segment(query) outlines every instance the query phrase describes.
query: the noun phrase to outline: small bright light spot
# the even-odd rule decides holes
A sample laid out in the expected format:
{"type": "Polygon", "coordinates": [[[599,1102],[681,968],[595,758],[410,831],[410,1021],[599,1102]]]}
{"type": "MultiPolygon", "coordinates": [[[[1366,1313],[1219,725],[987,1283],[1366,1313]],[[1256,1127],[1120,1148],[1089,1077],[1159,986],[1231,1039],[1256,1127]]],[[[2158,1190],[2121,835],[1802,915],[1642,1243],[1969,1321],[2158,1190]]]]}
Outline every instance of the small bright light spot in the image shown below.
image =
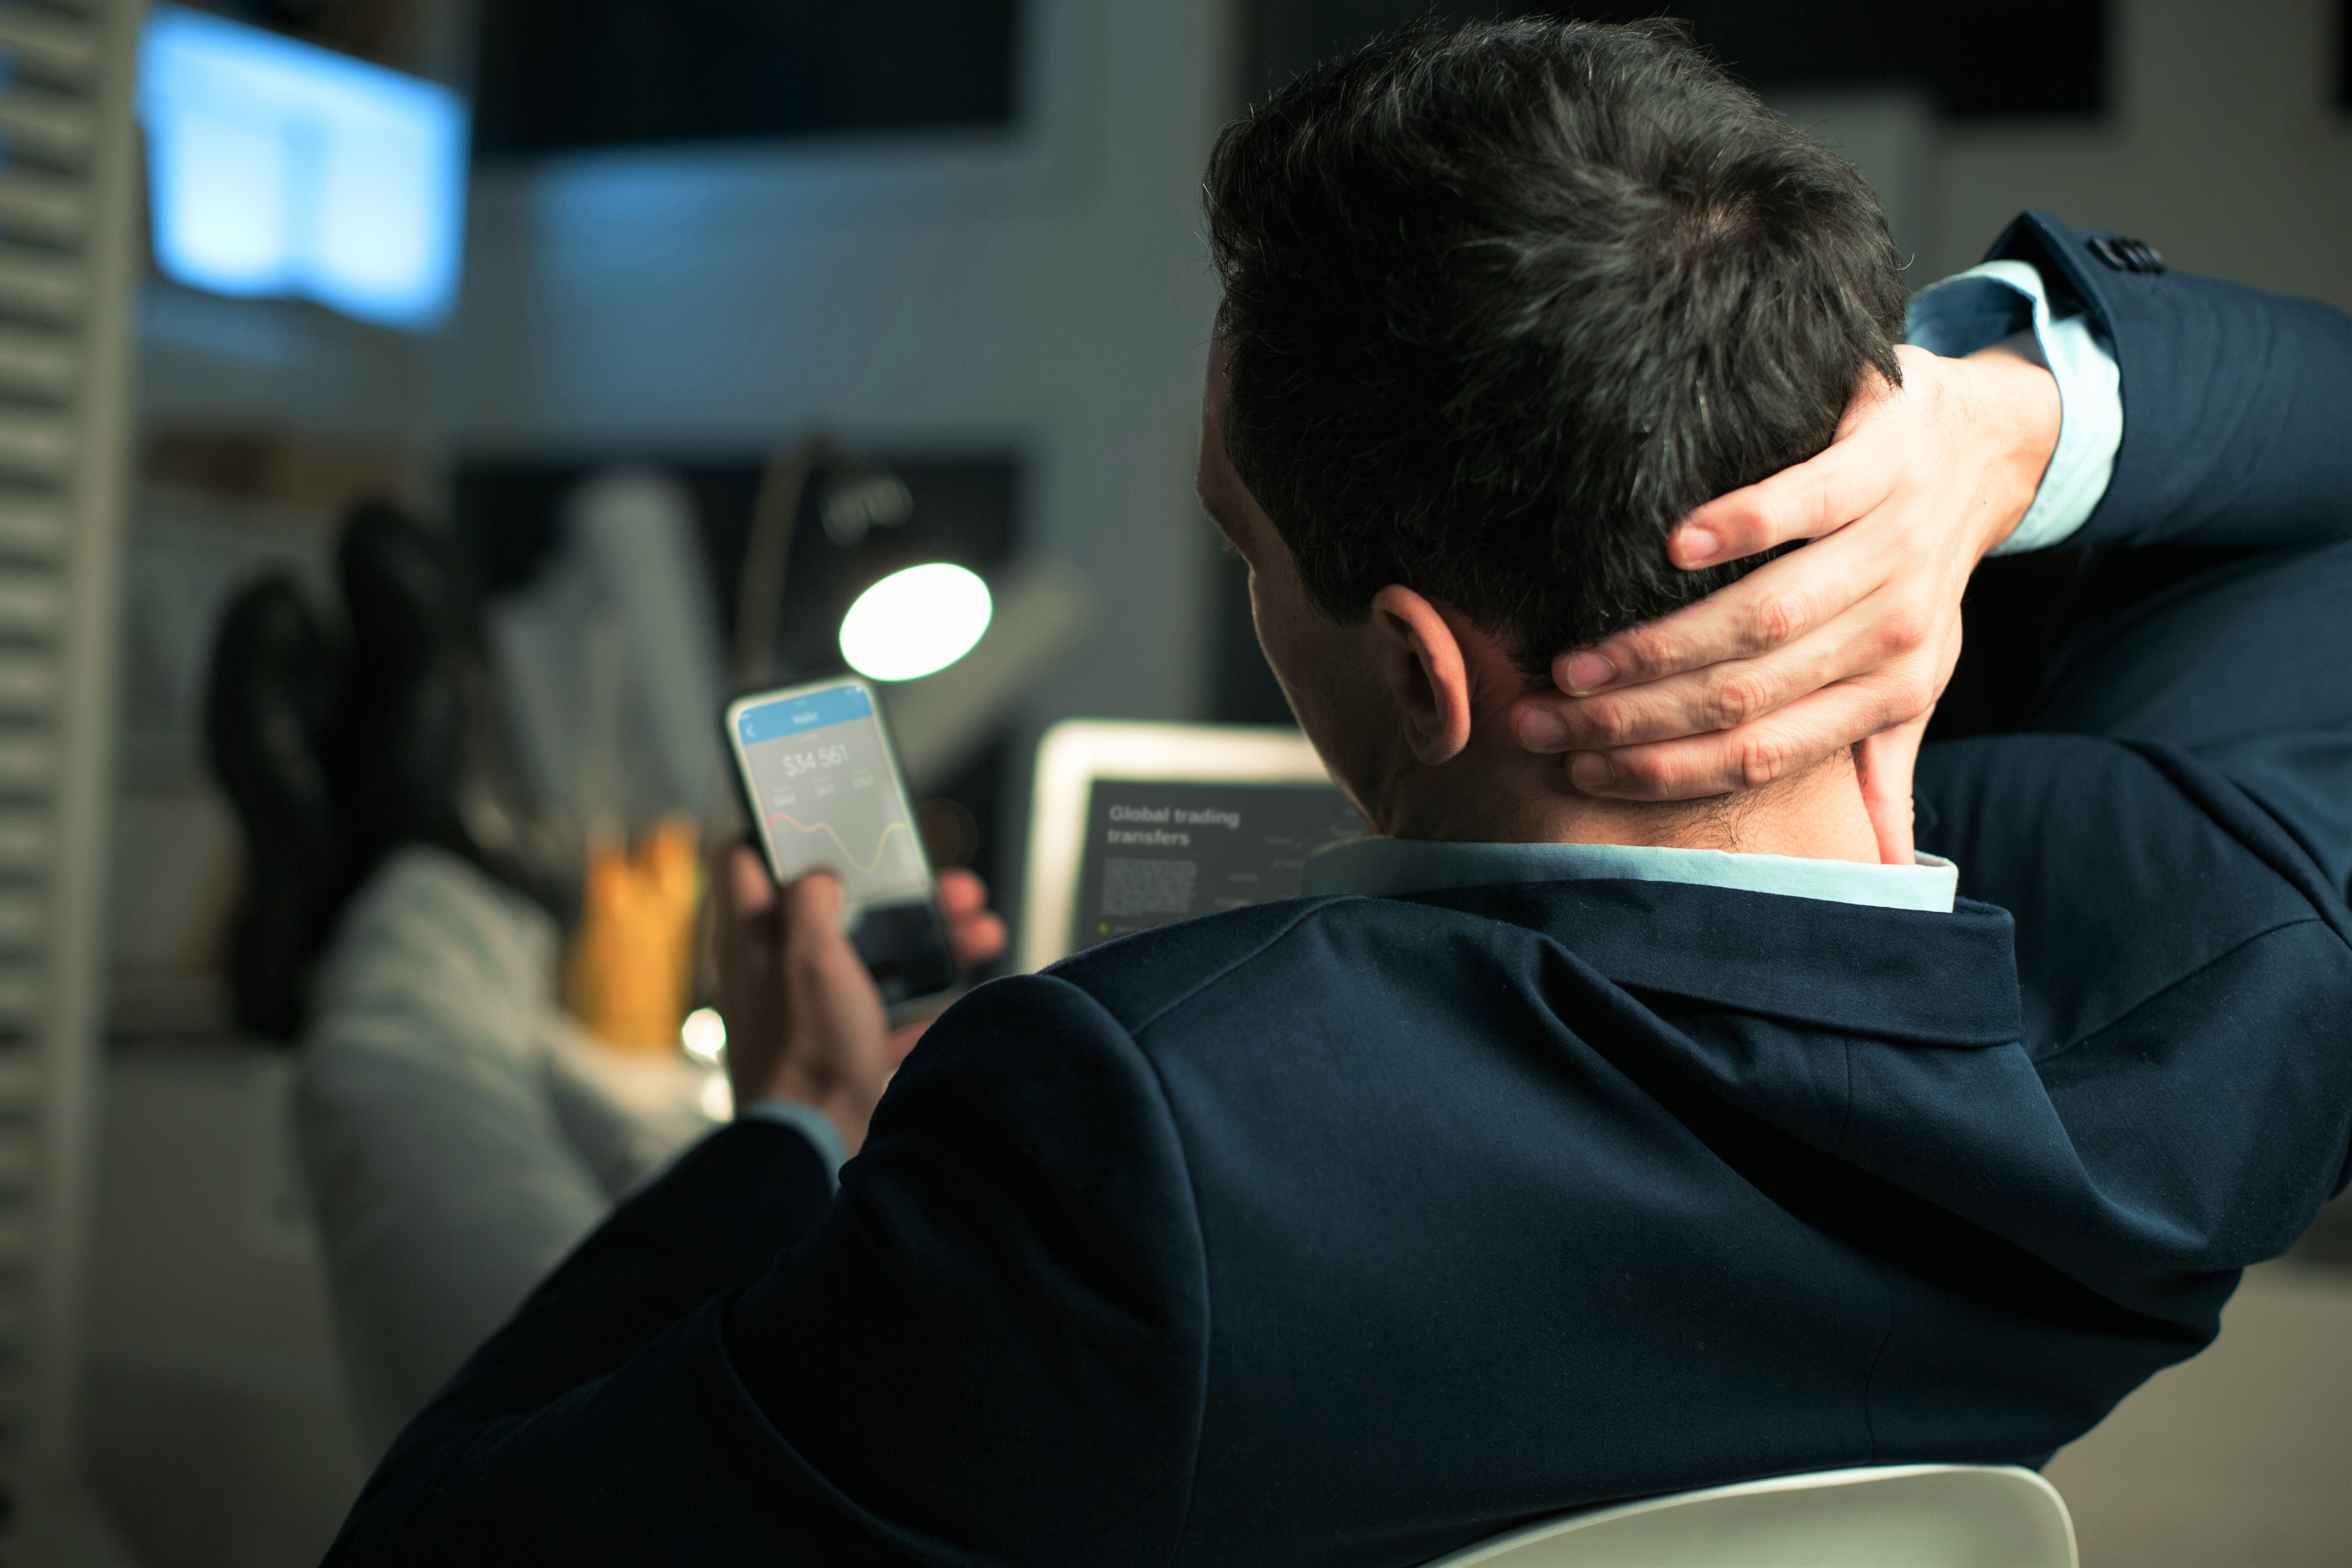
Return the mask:
{"type": "Polygon", "coordinates": [[[721,1059],[727,1037],[723,1018],[715,1009],[704,1007],[691,1011],[684,1020],[680,1031],[680,1044],[687,1055],[698,1062],[716,1067],[721,1059]]]}
{"type": "Polygon", "coordinates": [[[934,563],[903,570],[882,579],[859,596],[844,618],[839,641],[845,660],[859,673],[877,680],[907,680],[931,674],[952,664],[975,647],[988,627],[992,609],[989,590],[979,575],[954,564],[934,563]]]}
{"type": "Polygon", "coordinates": [[[700,1109],[713,1121],[725,1121],[733,1119],[734,1106],[730,1087],[724,1074],[713,1073],[704,1085],[699,1097],[700,1109]]]}

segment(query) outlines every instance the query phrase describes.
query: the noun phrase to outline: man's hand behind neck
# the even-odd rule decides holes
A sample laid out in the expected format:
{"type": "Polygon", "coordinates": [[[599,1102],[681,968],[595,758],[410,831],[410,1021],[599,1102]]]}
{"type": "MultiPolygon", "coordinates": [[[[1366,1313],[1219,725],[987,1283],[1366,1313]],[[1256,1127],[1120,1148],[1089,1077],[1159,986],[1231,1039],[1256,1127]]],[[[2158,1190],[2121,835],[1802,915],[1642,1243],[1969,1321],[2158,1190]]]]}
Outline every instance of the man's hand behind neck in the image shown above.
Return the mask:
{"type": "Polygon", "coordinates": [[[1498,639],[1451,609],[1397,586],[1376,595],[1370,633],[1386,646],[1385,675],[1405,731],[1374,807],[1378,826],[1393,837],[1445,841],[1611,844],[1695,848],[1879,863],[1880,851],[1852,755],[1844,752],[1757,788],[1693,801],[1629,801],[1586,795],[1572,784],[1554,760],[1528,753],[1511,725],[1514,708],[1528,680],[1498,639]]]}
{"type": "Polygon", "coordinates": [[[1461,842],[1580,843],[1697,848],[1879,864],[1881,854],[1850,752],[1840,752],[1801,772],[1755,789],[1696,801],[1633,802],[1585,795],[1568,784],[1557,760],[1528,754],[1500,721],[1485,722],[1483,714],[1469,745],[1449,763],[1392,782],[1381,830],[1398,837],[1461,842]]]}

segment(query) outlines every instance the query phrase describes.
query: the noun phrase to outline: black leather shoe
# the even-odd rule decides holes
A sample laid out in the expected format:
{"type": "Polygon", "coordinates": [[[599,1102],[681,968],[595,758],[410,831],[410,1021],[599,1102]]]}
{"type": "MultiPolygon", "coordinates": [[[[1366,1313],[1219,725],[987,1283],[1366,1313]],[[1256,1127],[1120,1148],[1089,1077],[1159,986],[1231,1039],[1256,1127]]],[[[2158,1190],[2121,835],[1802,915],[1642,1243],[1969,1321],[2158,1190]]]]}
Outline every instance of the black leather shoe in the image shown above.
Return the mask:
{"type": "Polygon", "coordinates": [[[278,574],[247,586],[233,599],[219,627],[207,695],[206,743],[210,761],[242,824],[247,852],[247,879],[233,934],[229,973],[237,1023],[267,1038],[290,1042],[299,1035],[307,1011],[311,975],[349,882],[345,848],[324,759],[337,697],[337,672],[331,641],[291,580],[278,574]]]}
{"type": "Polygon", "coordinates": [[[577,910],[579,860],[532,798],[505,731],[474,574],[452,539],[425,528],[389,503],[371,502],[355,507],[345,521],[337,559],[352,631],[334,769],[337,795],[361,863],[369,866],[398,843],[428,843],[460,856],[534,899],[567,923],[577,910]]]}

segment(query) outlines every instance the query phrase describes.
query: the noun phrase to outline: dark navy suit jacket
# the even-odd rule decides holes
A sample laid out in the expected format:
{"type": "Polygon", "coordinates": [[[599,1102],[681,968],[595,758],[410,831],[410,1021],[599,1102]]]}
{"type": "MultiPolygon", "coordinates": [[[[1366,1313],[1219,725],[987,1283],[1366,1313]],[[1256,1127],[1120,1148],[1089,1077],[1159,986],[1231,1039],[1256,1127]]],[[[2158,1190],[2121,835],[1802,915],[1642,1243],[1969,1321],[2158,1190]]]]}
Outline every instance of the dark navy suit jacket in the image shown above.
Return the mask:
{"type": "Polygon", "coordinates": [[[714,1135],[588,1240],[404,1434],[358,1503],[333,1555],[339,1563],[1412,1564],[1530,1518],[1601,1500],[1812,1468],[1920,1460],[2035,1461],[2084,1431],[2144,1378],[2204,1346],[2243,1265],[2283,1252],[2345,1178],[2352,1070],[2352,322],[2334,310],[2189,276],[2115,271],[2056,223],[2029,216],[2001,241],[2096,314],[2118,358],[2126,419],[2112,485],[2081,542],[2095,548],[2029,731],[1933,748],[1919,768],[1921,840],[1962,868],[1955,913],[1901,911],[1664,882],[1588,881],[1272,903],[1151,931],[973,992],[935,1026],[893,1085],[835,1199],[809,1144],[782,1126],[744,1123],[714,1135]]]}

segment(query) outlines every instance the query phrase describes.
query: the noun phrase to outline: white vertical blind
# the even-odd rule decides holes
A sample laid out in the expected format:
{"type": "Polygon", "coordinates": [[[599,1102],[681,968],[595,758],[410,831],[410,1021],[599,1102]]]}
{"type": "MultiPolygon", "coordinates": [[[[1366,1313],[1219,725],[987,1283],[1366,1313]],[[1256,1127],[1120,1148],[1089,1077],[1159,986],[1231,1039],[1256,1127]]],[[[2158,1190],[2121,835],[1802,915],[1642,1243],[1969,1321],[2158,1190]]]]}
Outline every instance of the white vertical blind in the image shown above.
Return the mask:
{"type": "Polygon", "coordinates": [[[129,344],[135,258],[136,142],[129,105],[142,0],[0,0],[0,1487],[17,1506],[0,1542],[0,1559],[37,1563],[97,1553],[64,1500],[78,1493],[80,1293],[100,1051],[104,846],[111,787],[119,555],[131,399],[129,344]]]}

